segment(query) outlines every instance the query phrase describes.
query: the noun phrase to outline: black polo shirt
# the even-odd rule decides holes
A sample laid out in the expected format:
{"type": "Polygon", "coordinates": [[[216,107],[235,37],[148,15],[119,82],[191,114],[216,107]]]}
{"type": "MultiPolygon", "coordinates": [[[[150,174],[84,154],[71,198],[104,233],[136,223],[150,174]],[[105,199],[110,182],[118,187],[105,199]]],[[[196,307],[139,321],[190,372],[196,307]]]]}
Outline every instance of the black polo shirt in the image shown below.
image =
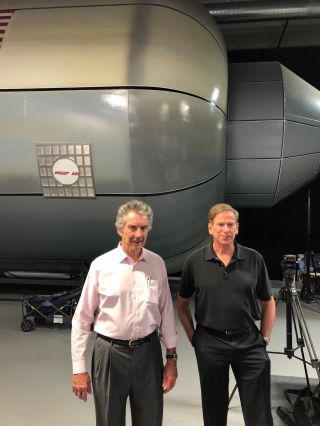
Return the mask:
{"type": "Polygon", "coordinates": [[[195,292],[195,318],[197,324],[217,330],[236,329],[251,325],[255,321],[260,319],[260,311],[257,298],[263,301],[270,300],[272,294],[271,285],[263,258],[257,251],[243,246],[235,242],[235,251],[230,262],[227,267],[219,260],[211,244],[194,252],[186,261],[183,270],[179,295],[183,298],[190,298],[195,292]]]}

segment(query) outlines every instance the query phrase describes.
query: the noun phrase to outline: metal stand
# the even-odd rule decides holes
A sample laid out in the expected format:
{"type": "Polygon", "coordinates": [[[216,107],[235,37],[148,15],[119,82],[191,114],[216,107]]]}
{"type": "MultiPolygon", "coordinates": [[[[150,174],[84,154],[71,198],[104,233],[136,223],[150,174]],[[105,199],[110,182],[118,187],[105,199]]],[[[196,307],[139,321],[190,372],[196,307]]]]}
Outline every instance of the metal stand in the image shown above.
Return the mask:
{"type": "Polygon", "coordinates": [[[301,300],[308,302],[310,301],[311,285],[311,276],[310,272],[311,260],[311,190],[312,189],[308,188],[307,195],[307,242],[305,259],[306,269],[306,275],[301,292],[301,300]]]}
{"type": "Polygon", "coordinates": [[[285,283],[285,285],[280,289],[277,304],[278,305],[280,299],[286,303],[286,346],[283,352],[275,352],[271,351],[268,353],[280,354],[284,354],[290,359],[295,358],[303,362],[303,363],[307,385],[310,390],[310,384],[307,369],[307,365],[309,365],[316,369],[316,370],[320,384],[320,363],[316,353],[306,321],[303,313],[297,290],[293,287],[285,283]],[[292,325],[293,323],[295,333],[297,346],[294,349],[292,344],[293,330],[292,325]],[[304,350],[306,346],[309,355],[310,361],[306,361],[304,350]],[[295,355],[296,350],[300,349],[301,357],[295,355]]]}

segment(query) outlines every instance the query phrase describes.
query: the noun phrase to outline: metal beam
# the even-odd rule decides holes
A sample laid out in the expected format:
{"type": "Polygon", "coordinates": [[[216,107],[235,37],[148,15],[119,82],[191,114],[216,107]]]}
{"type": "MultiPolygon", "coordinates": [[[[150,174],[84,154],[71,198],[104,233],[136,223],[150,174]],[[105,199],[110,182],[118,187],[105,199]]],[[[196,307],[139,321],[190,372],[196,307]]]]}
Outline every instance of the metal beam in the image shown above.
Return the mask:
{"type": "Polygon", "coordinates": [[[278,1],[246,1],[223,3],[214,3],[206,1],[202,1],[202,3],[208,10],[218,23],[256,22],[260,21],[273,20],[302,19],[320,17],[320,2],[317,0],[303,0],[289,1],[282,0],[278,1]]]}

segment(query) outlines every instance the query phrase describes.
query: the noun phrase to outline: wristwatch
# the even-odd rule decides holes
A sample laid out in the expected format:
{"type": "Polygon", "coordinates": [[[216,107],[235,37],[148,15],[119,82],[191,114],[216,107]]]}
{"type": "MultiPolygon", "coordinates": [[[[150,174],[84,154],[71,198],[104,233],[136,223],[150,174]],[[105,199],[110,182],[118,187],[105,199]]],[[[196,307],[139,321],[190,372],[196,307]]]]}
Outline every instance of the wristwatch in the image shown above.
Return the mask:
{"type": "Polygon", "coordinates": [[[264,336],[264,339],[267,345],[270,343],[270,337],[268,336],[264,336]]]}
{"type": "Polygon", "coordinates": [[[172,353],[174,354],[166,354],[166,359],[172,359],[176,361],[177,361],[178,357],[177,353],[172,353]]]}

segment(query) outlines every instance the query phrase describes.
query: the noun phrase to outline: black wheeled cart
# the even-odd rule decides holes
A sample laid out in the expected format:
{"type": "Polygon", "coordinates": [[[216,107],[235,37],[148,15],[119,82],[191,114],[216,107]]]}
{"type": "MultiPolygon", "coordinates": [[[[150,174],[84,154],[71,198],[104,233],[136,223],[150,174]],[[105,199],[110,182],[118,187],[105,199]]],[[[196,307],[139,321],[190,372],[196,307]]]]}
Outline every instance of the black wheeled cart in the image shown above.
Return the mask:
{"type": "Polygon", "coordinates": [[[25,332],[31,331],[35,325],[46,324],[66,324],[71,325],[71,320],[81,293],[82,287],[70,291],[66,291],[49,295],[33,295],[22,298],[22,316],[21,329],[25,332]]]}

